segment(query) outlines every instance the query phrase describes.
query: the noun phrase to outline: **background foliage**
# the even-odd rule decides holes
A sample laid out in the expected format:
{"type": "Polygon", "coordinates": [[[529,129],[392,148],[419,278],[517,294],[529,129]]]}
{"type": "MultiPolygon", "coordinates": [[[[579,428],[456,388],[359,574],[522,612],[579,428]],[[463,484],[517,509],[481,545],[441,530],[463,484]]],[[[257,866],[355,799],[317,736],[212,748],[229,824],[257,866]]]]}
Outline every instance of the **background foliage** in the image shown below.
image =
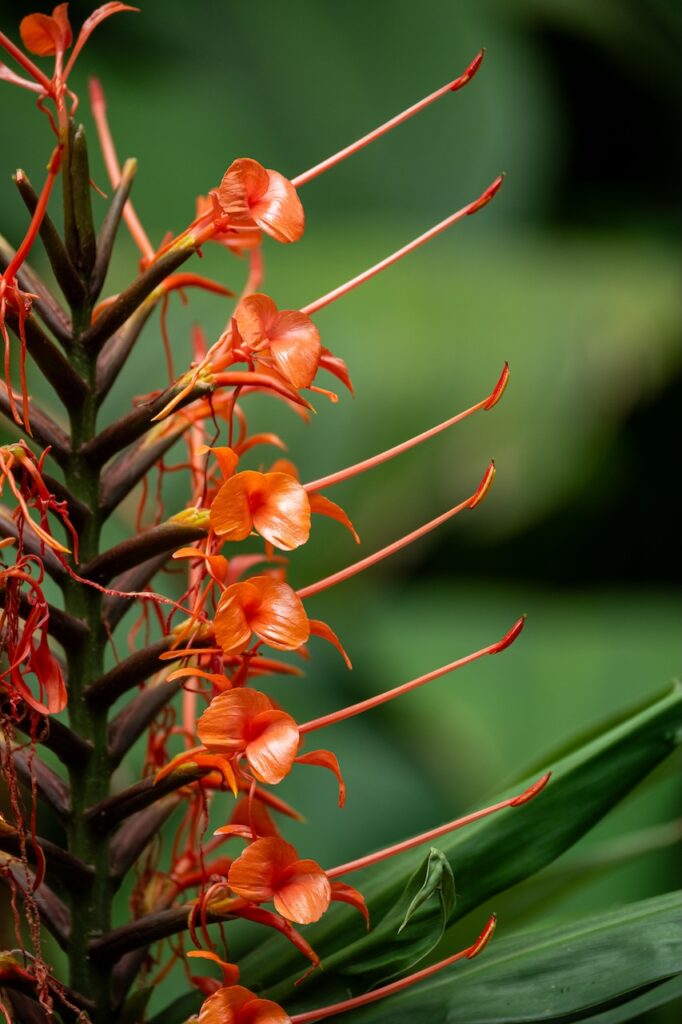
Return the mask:
{"type": "MultiPolygon", "coordinates": [[[[363,3],[164,3],[147,0],[140,15],[116,18],[94,37],[74,79],[88,127],[85,74],[96,69],[105,87],[120,154],[141,161],[133,197],[153,240],[181,228],[193,214],[194,197],[216,182],[233,156],[249,155],[292,176],[459,72],[482,44],[489,53],[475,84],[306,188],[307,236],[292,250],[268,246],[266,288],[280,305],[295,308],[354,274],[476,195],[503,168],[509,179],[493,206],[318,317],[325,339],[350,365],[358,397],[319,407],[314,432],[282,412],[279,427],[308,479],[396,443],[488,393],[505,358],[512,364],[512,385],[494,415],[476,418],[417,452],[338,489],[369,551],[468,495],[491,454],[498,460],[498,480],[485,507],[358,581],[318,599],[310,612],[335,624],[355,663],[352,676],[327,652],[317,648],[307,683],[286,696],[304,718],[407,679],[500,636],[520,612],[529,611],[528,631],[512,650],[337,730],[333,740],[349,784],[348,807],[335,811],[328,780],[307,774],[305,791],[290,783],[286,792],[313,821],[305,851],[326,864],[449,818],[523,774],[566,737],[661,689],[677,670],[671,550],[678,483],[667,454],[681,391],[672,218],[676,156],[674,65],[681,15],[669,0],[487,0],[449,5],[434,0],[363,3]]],[[[494,903],[505,939],[530,918],[550,924],[668,891],[675,886],[676,782],[669,766],[546,873],[494,903]]],[[[17,242],[25,219],[8,178],[17,161],[38,181],[51,143],[46,132],[21,129],[32,99],[9,87],[3,91],[5,137],[0,168],[3,232],[17,242]]],[[[354,559],[354,544],[323,522],[294,565],[301,584],[354,559]]],[[[189,327],[200,302],[204,324],[218,332],[227,313],[220,299],[195,299],[187,310],[174,303],[170,323],[178,367],[187,363],[189,327]]],[[[161,347],[153,326],[131,361],[128,380],[143,392],[160,383],[161,347]]],[[[137,261],[132,244],[123,243],[109,281],[112,290],[130,278],[137,261]]],[[[2,20],[10,26],[35,5],[6,3],[2,20]]],[[[136,507],[130,503],[127,520],[110,524],[112,541],[130,532],[136,507]]],[[[207,251],[206,270],[225,278],[224,254],[207,251]]],[[[180,477],[169,485],[168,509],[185,504],[180,477]]],[[[122,383],[104,410],[118,415],[122,383]]],[[[75,24],[90,5],[71,3],[75,24]]],[[[239,284],[242,268],[232,263],[229,284],[239,284]]]]}

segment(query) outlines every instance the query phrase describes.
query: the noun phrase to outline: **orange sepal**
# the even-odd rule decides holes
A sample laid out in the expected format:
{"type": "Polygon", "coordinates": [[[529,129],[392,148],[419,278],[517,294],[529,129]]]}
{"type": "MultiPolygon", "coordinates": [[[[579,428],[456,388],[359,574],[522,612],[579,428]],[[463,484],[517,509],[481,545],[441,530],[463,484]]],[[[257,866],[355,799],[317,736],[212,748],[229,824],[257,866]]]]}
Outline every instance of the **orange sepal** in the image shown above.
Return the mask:
{"type": "Polygon", "coordinates": [[[193,767],[207,768],[220,774],[225,786],[231,790],[236,797],[238,793],[238,785],[234,771],[228,759],[220,754],[209,753],[200,747],[196,747],[182,753],[174,758],[158,772],[154,778],[154,784],[157,784],[172,773],[191,773],[193,767]]]}
{"type": "Polygon", "coordinates": [[[246,538],[254,529],[266,540],[282,550],[292,550],[307,542],[310,531],[310,506],[308,497],[302,486],[290,476],[284,473],[264,473],[248,470],[235,474],[222,485],[212,502],[210,512],[211,527],[216,534],[227,541],[240,541],[246,538]]]}
{"type": "Polygon", "coordinates": [[[311,491],[308,495],[311,513],[323,515],[335,520],[345,526],[351,533],[356,543],[360,543],[360,538],[346,512],[336,503],[319,493],[311,491]]]}
{"type": "Polygon", "coordinates": [[[55,7],[51,16],[41,13],[30,14],[22,19],[19,29],[22,42],[25,47],[30,53],[40,56],[48,56],[64,52],[72,43],[72,33],[68,17],[68,3],[63,3],[55,7]]]}
{"type": "Polygon", "coordinates": [[[330,642],[341,654],[348,669],[352,670],[352,664],[350,659],[336,634],[329,625],[320,620],[309,619],[310,634],[317,636],[330,642]]]}
{"type": "Polygon", "coordinates": [[[253,634],[269,645],[280,650],[296,650],[306,642],[310,633],[309,622],[301,601],[290,586],[269,576],[261,576],[227,586],[219,602],[214,622],[214,631],[216,639],[226,654],[240,653],[245,650],[253,634]]]}
{"type": "Polygon", "coordinates": [[[302,236],[305,225],[304,211],[297,193],[290,181],[274,170],[268,170],[251,158],[240,158],[233,162],[223,176],[217,195],[221,207],[232,224],[248,227],[255,223],[263,231],[279,242],[287,243],[296,241],[302,236]]]}
{"type": "Polygon", "coordinates": [[[295,760],[297,764],[307,764],[326,768],[331,771],[336,776],[339,786],[339,807],[343,807],[346,799],[346,788],[337,757],[330,751],[320,749],[297,756],[295,760]]]}
{"type": "Polygon", "coordinates": [[[273,901],[276,909],[285,918],[300,924],[307,924],[318,920],[328,908],[331,898],[331,887],[325,871],[313,860],[299,860],[295,849],[283,840],[271,837],[257,840],[244,850],[240,857],[232,863],[228,877],[230,888],[241,897],[255,903],[273,901]]]}
{"type": "Polygon", "coordinates": [[[239,979],[239,968],[235,965],[228,962],[219,957],[217,953],[207,950],[200,949],[196,950],[190,950],[185,954],[188,958],[205,959],[215,963],[219,966],[223,974],[223,985],[228,986],[236,984],[239,979]]]}
{"type": "Polygon", "coordinates": [[[352,906],[360,912],[364,918],[368,929],[370,926],[370,921],[369,912],[363,895],[356,889],[342,882],[333,882],[331,886],[331,897],[332,901],[337,901],[346,903],[352,906]]]}

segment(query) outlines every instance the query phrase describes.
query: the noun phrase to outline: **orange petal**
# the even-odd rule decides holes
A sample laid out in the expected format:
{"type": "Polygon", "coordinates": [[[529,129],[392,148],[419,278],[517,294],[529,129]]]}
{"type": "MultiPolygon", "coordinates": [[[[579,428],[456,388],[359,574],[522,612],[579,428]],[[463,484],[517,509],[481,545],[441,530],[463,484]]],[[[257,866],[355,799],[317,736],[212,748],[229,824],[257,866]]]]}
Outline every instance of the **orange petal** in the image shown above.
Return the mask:
{"type": "Polygon", "coordinates": [[[278,315],[270,336],[270,352],[276,368],[285,379],[297,389],[311,386],[318,368],[322,349],[319,332],[309,317],[301,312],[286,309],[278,315]]]}
{"type": "Polygon", "coordinates": [[[291,1019],[283,1008],[271,1000],[255,998],[245,1005],[239,1018],[239,1024],[291,1024],[291,1019]]]}
{"type": "Polygon", "coordinates": [[[273,709],[272,701],[264,694],[248,687],[225,691],[214,698],[197,722],[197,734],[200,740],[209,750],[234,754],[243,752],[249,741],[249,724],[254,717],[273,709]]]}
{"type": "Polygon", "coordinates": [[[230,817],[230,824],[219,829],[215,832],[223,834],[228,830],[240,828],[246,826],[257,838],[274,837],[279,837],[278,829],[272,817],[264,803],[256,797],[251,798],[244,796],[237,801],[230,817]]]}
{"type": "Polygon", "coordinates": [[[275,546],[284,550],[292,550],[307,542],[310,532],[310,506],[308,496],[302,486],[288,474],[284,473],[253,474],[263,479],[259,491],[252,491],[251,506],[254,526],[263,537],[275,546]]]}
{"type": "Polygon", "coordinates": [[[279,881],[286,869],[297,863],[297,853],[293,846],[280,839],[273,837],[267,837],[254,842],[244,850],[238,859],[233,862],[228,875],[228,884],[235,893],[243,898],[255,903],[265,902],[273,899],[279,881]]]}
{"type": "Polygon", "coordinates": [[[266,169],[254,159],[242,158],[232,163],[223,177],[218,193],[220,205],[233,223],[248,225],[251,221],[279,242],[292,242],[300,238],[304,231],[305,221],[303,209],[295,189],[289,181],[276,171],[266,169]]]}
{"type": "Polygon", "coordinates": [[[260,607],[249,617],[253,631],[258,637],[271,646],[283,650],[296,650],[307,641],[310,633],[309,622],[303,606],[295,591],[287,584],[266,576],[251,578],[247,584],[258,591],[261,598],[260,607]]]}
{"type": "Polygon", "coordinates": [[[299,756],[295,759],[297,764],[306,764],[323,767],[333,772],[338,781],[339,787],[339,806],[344,807],[346,796],[346,787],[337,758],[332,752],[325,750],[315,750],[299,756]]]}
{"type": "Polygon", "coordinates": [[[311,634],[324,639],[333,644],[341,654],[348,669],[352,669],[352,664],[338,637],[329,625],[319,620],[310,620],[309,622],[311,634]]]}
{"type": "Polygon", "coordinates": [[[23,18],[20,24],[20,35],[25,48],[30,52],[39,56],[48,56],[53,55],[58,51],[63,53],[72,43],[72,34],[67,14],[68,4],[64,3],[54,8],[52,16],[40,13],[32,14],[23,18]]]}
{"type": "Polygon", "coordinates": [[[245,751],[248,762],[254,774],[259,781],[273,785],[278,783],[289,774],[298,750],[300,739],[298,729],[294,720],[285,712],[277,710],[270,710],[256,716],[249,725],[249,733],[253,737],[248,744],[245,751]]]}
{"type": "Polygon", "coordinates": [[[259,591],[248,582],[234,583],[224,591],[217,608],[213,625],[216,639],[226,654],[241,653],[247,647],[252,635],[252,629],[247,610],[258,605],[260,598],[259,591]]]}
{"type": "Polygon", "coordinates": [[[334,901],[344,902],[356,908],[364,916],[368,929],[370,925],[369,912],[364,898],[360,892],[354,888],[342,882],[334,882],[331,886],[331,900],[334,901]]]}
{"type": "Polygon", "coordinates": [[[248,485],[250,476],[262,476],[248,471],[233,476],[222,485],[211,503],[210,514],[210,525],[214,532],[226,541],[243,541],[252,531],[254,526],[249,499],[249,489],[248,485]]]}
{"type": "Polygon", "coordinates": [[[257,350],[269,341],[269,333],[276,321],[278,314],[277,306],[269,296],[261,293],[256,293],[243,299],[238,305],[234,315],[238,330],[244,342],[253,350],[257,350]]]}
{"type": "Polygon", "coordinates": [[[314,860],[299,860],[287,870],[283,879],[278,883],[274,898],[274,906],[283,917],[300,924],[308,924],[319,920],[329,907],[331,896],[331,886],[326,874],[314,860]]]}
{"type": "Polygon", "coordinates": [[[228,962],[219,957],[216,952],[205,950],[189,950],[186,954],[187,957],[192,958],[209,960],[217,964],[221,969],[223,973],[223,981],[226,986],[234,985],[239,979],[239,968],[235,965],[228,962]]]}
{"type": "Polygon", "coordinates": [[[360,538],[346,512],[336,503],[332,501],[320,493],[312,492],[309,496],[310,509],[312,513],[320,514],[335,520],[345,526],[351,533],[357,544],[360,543],[360,538]]]}
{"type": "Polygon", "coordinates": [[[319,363],[320,367],[338,378],[346,387],[350,391],[351,395],[354,394],[354,390],[345,361],[332,353],[328,349],[323,348],[319,363]]]}

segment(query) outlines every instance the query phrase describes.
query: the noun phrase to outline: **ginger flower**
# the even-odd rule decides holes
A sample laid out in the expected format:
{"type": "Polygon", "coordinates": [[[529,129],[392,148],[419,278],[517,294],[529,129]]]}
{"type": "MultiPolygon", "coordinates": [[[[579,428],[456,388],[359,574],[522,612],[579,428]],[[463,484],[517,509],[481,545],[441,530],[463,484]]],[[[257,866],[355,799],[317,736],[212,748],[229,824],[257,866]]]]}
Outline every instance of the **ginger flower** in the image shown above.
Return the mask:
{"type": "Polygon", "coordinates": [[[259,781],[270,784],[277,784],[289,773],[296,757],[300,741],[298,728],[293,718],[277,708],[266,695],[252,689],[241,688],[225,691],[214,698],[197,723],[197,733],[200,740],[209,751],[236,757],[244,756],[253,774],[259,781]]]}
{"type": "Polygon", "coordinates": [[[245,581],[232,584],[225,589],[218,604],[213,626],[216,639],[226,655],[237,654],[245,651],[253,635],[272,647],[281,650],[297,650],[308,640],[310,633],[310,623],[301,601],[294,590],[287,584],[265,575],[251,578],[245,581]]]}
{"type": "Polygon", "coordinates": [[[235,985],[219,989],[203,1003],[198,1019],[198,1024],[291,1024],[290,1017],[279,1005],[269,1000],[259,998],[243,986],[235,985]]]}
{"type": "Polygon", "coordinates": [[[273,902],[276,910],[287,919],[300,924],[306,924],[318,921],[328,908],[331,900],[331,885],[324,870],[314,861],[309,859],[299,860],[295,848],[281,839],[270,837],[257,840],[247,847],[238,859],[234,861],[228,874],[229,887],[238,895],[254,903],[273,902]]]}
{"type": "Polygon", "coordinates": [[[269,472],[243,471],[233,476],[222,485],[211,504],[210,513],[210,525],[215,534],[226,541],[242,541],[254,531],[276,547],[285,550],[292,550],[307,542],[310,531],[310,502],[302,485],[289,474],[282,472],[269,472]]]}
{"type": "Polygon", "coordinates": [[[250,158],[241,158],[234,161],[225,173],[217,193],[219,205],[231,224],[247,228],[256,226],[276,240],[284,243],[295,242],[302,236],[305,224],[304,211],[296,190],[289,180],[276,171],[264,168],[261,164],[250,158]]]}
{"type": "Polygon", "coordinates": [[[234,321],[241,341],[248,350],[258,354],[259,361],[275,370],[296,390],[310,387],[319,368],[322,349],[319,332],[308,315],[295,310],[279,310],[273,300],[264,294],[256,293],[242,300],[235,311],[234,321]]]}

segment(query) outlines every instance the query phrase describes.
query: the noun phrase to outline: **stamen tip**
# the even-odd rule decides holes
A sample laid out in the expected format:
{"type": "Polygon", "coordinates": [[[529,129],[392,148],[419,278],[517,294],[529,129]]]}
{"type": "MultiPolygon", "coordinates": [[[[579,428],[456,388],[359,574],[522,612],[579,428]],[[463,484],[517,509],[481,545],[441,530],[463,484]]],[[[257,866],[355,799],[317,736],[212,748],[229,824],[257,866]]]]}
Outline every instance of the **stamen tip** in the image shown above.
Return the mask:
{"type": "Polygon", "coordinates": [[[497,915],[493,914],[489,919],[484,929],[475,943],[469,949],[466,954],[466,959],[472,959],[481,953],[491,939],[495,931],[497,923],[497,915]]]}
{"type": "Polygon", "coordinates": [[[502,172],[481,195],[480,197],[471,204],[466,215],[471,215],[477,212],[482,208],[489,203],[502,186],[506,176],[506,172],[502,172]]]}
{"type": "Polygon", "coordinates": [[[482,48],[463,73],[454,81],[450,87],[450,91],[456,91],[464,86],[472,79],[479,69],[485,55],[485,48],[482,48]]]}
{"type": "Polygon", "coordinates": [[[523,614],[499,642],[494,647],[491,653],[499,653],[509,647],[515,641],[522,631],[526,622],[527,614],[523,614]]]}
{"type": "Polygon", "coordinates": [[[468,507],[472,510],[481,503],[487,495],[493,482],[496,472],[494,459],[491,461],[477,490],[470,500],[468,507]]]}
{"type": "Polygon", "coordinates": [[[516,807],[530,801],[544,789],[551,777],[552,772],[548,772],[539,779],[521,794],[511,802],[509,806],[516,807]]]}
{"type": "Polygon", "coordinates": [[[505,361],[502,373],[490,396],[483,407],[485,411],[492,409],[501,399],[506,389],[510,375],[509,362],[505,361]]]}

